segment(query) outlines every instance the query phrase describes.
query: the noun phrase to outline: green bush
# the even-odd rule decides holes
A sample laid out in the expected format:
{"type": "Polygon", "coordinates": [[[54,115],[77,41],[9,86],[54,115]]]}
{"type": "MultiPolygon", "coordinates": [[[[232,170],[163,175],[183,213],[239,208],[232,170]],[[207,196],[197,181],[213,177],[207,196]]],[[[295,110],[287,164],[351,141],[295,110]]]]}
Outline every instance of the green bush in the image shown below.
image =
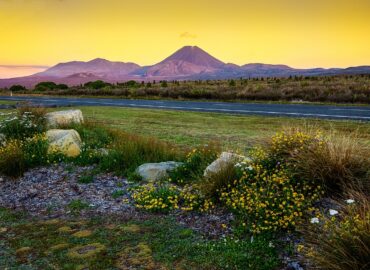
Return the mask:
{"type": "Polygon", "coordinates": [[[53,82],[49,81],[45,81],[47,82],[41,82],[37,84],[36,85],[34,88],[36,91],[44,91],[57,89],[57,84],[53,82]]]}
{"type": "Polygon", "coordinates": [[[26,88],[24,86],[20,85],[12,85],[9,89],[9,90],[14,92],[26,90],[26,88]]]}
{"type": "Polygon", "coordinates": [[[38,134],[31,138],[28,138],[23,141],[16,139],[12,139],[8,140],[4,146],[0,147],[0,172],[6,175],[17,177],[22,175],[27,170],[34,167],[47,164],[49,160],[47,152],[48,146],[47,140],[43,134],[38,134]]]}
{"type": "Polygon", "coordinates": [[[101,89],[108,86],[113,86],[109,83],[105,82],[101,80],[97,80],[97,81],[88,82],[84,84],[84,87],[94,89],[101,89]]]}
{"type": "Polygon", "coordinates": [[[4,135],[8,139],[23,139],[27,138],[32,137],[36,134],[44,132],[46,128],[45,125],[45,121],[44,117],[45,111],[43,108],[33,108],[26,106],[21,106],[16,113],[5,119],[0,122],[0,133],[4,135]]]}
{"type": "Polygon", "coordinates": [[[203,176],[204,171],[208,165],[214,161],[218,156],[219,152],[219,147],[213,144],[209,144],[211,145],[206,145],[202,147],[196,148],[188,153],[183,165],[180,166],[170,173],[170,178],[172,182],[179,184],[184,184],[200,180],[203,176]]]}

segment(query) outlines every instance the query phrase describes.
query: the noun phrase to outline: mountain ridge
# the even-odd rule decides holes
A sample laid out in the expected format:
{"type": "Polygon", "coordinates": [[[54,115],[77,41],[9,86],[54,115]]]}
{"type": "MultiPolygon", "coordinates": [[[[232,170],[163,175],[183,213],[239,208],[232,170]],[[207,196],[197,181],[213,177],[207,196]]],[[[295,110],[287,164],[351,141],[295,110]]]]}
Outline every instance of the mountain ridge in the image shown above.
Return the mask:
{"type": "Polygon", "coordinates": [[[47,80],[70,85],[76,85],[85,83],[90,80],[100,79],[112,83],[129,80],[147,81],[150,80],[170,80],[223,79],[259,77],[311,76],[345,74],[370,74],[370,66],[357,66],[345,68],[332,68],[326,69],[322,68],[300,69],[293,68],[289,66],[281,64],[250,63],[241,66],[231,63],[226,63],[216,58],[197,46],[184,46],[163,60],[151,66],[141,66],[135,63],[131,62],[110,61],[102,58],[96,58],[89,61],[74,61],[59,63],[42,72],[37,73],[29,76],[6,79],[0,79],[0,87],[8,87],[15,84],[20,84],[30,88],[39,82],[47,80]]]}

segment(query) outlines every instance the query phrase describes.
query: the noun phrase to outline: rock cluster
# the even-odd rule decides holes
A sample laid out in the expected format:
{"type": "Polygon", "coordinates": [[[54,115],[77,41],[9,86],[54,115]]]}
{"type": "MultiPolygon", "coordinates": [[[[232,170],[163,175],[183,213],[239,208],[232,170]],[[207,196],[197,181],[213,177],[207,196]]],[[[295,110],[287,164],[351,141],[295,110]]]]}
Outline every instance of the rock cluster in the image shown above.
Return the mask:
{"type": "MultiPolygon", "coordinates": [[[[78,156],[81,152],[81,144],[82,142],[80,136],[76,130],[71,129],[67,130],[63,129],[51,129],[46,132],[46,134],[49,144],[49,153],[61,153],[68,157],[74,157],[78,156]]],[[[46,122],[48,127],[57,127],[74,124],[79,124],[83,123],[83,116],[81,110],[68,110],[64,111],[58,111],[47,113],[45,116],[46,122]]]]}

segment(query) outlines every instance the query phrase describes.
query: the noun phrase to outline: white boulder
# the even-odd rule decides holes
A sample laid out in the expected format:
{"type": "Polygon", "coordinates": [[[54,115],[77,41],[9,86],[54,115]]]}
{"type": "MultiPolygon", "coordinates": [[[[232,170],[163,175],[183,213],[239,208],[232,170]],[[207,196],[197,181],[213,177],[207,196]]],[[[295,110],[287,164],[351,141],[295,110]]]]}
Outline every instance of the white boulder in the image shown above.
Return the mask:
{"type": "Polygon", "coordinates": [[[204,174],[205,177],[210,176],[208,175],[216,173],[218,172],[227,166],[228,164],[233,163],[235,164],[236,163],[240,161],[245,159],[245,157],[234,153],[228,152],[222,152],[219,158],[214,161],[205,169],[204,174]]]}
{"type": "Polygon", "coordinates": [[[79,134],[76,130],[70,129],[71,130],[56,129],[52,129],[45,132],[49,143],[48,153],[61,153],[68,157],[74,157],[78,156],[81,152],[81,139],[79,134]]]}
{"type": "Polygon", "coordinates": [[[145,181],[157,181],[167,177],[169,177],[168,172],[170,172],[174,170],[178,167],[182,165],[184,163],[172,161],[166,161],[168,162],[154,163],[149,163],[143,164],[136,169],[136,173],[140,175],[145,181]]]}
{"type": "Polygon", "coordinates": [[[55,127],[72,124],[79,124],[84,122],[83,116],[81,110],[65,110],[63,111],[58,111],[47,113],[45,116],[47,126],[51,127],[55,127]]]}

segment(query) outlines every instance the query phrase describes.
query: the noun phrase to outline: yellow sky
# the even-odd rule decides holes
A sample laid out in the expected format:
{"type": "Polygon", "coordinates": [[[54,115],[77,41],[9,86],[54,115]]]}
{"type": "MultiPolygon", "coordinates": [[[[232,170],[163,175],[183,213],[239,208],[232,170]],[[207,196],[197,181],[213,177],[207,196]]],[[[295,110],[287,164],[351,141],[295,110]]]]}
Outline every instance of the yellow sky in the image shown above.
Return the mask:
{"type": "Polygon", "coordinates": [[[0,0],[0,65],[51,65],[72,60],[88,60],[98,57],[120,61],[131,61],[143,65],[156,63],[184,45],[197,45],[221,60],[238,64],[257,62],[276,64],[287,64],[294,67],[341,67],[370,64],[370,0],[261,0],[255,1],[239,0],[61,0],[0,0]]]}

